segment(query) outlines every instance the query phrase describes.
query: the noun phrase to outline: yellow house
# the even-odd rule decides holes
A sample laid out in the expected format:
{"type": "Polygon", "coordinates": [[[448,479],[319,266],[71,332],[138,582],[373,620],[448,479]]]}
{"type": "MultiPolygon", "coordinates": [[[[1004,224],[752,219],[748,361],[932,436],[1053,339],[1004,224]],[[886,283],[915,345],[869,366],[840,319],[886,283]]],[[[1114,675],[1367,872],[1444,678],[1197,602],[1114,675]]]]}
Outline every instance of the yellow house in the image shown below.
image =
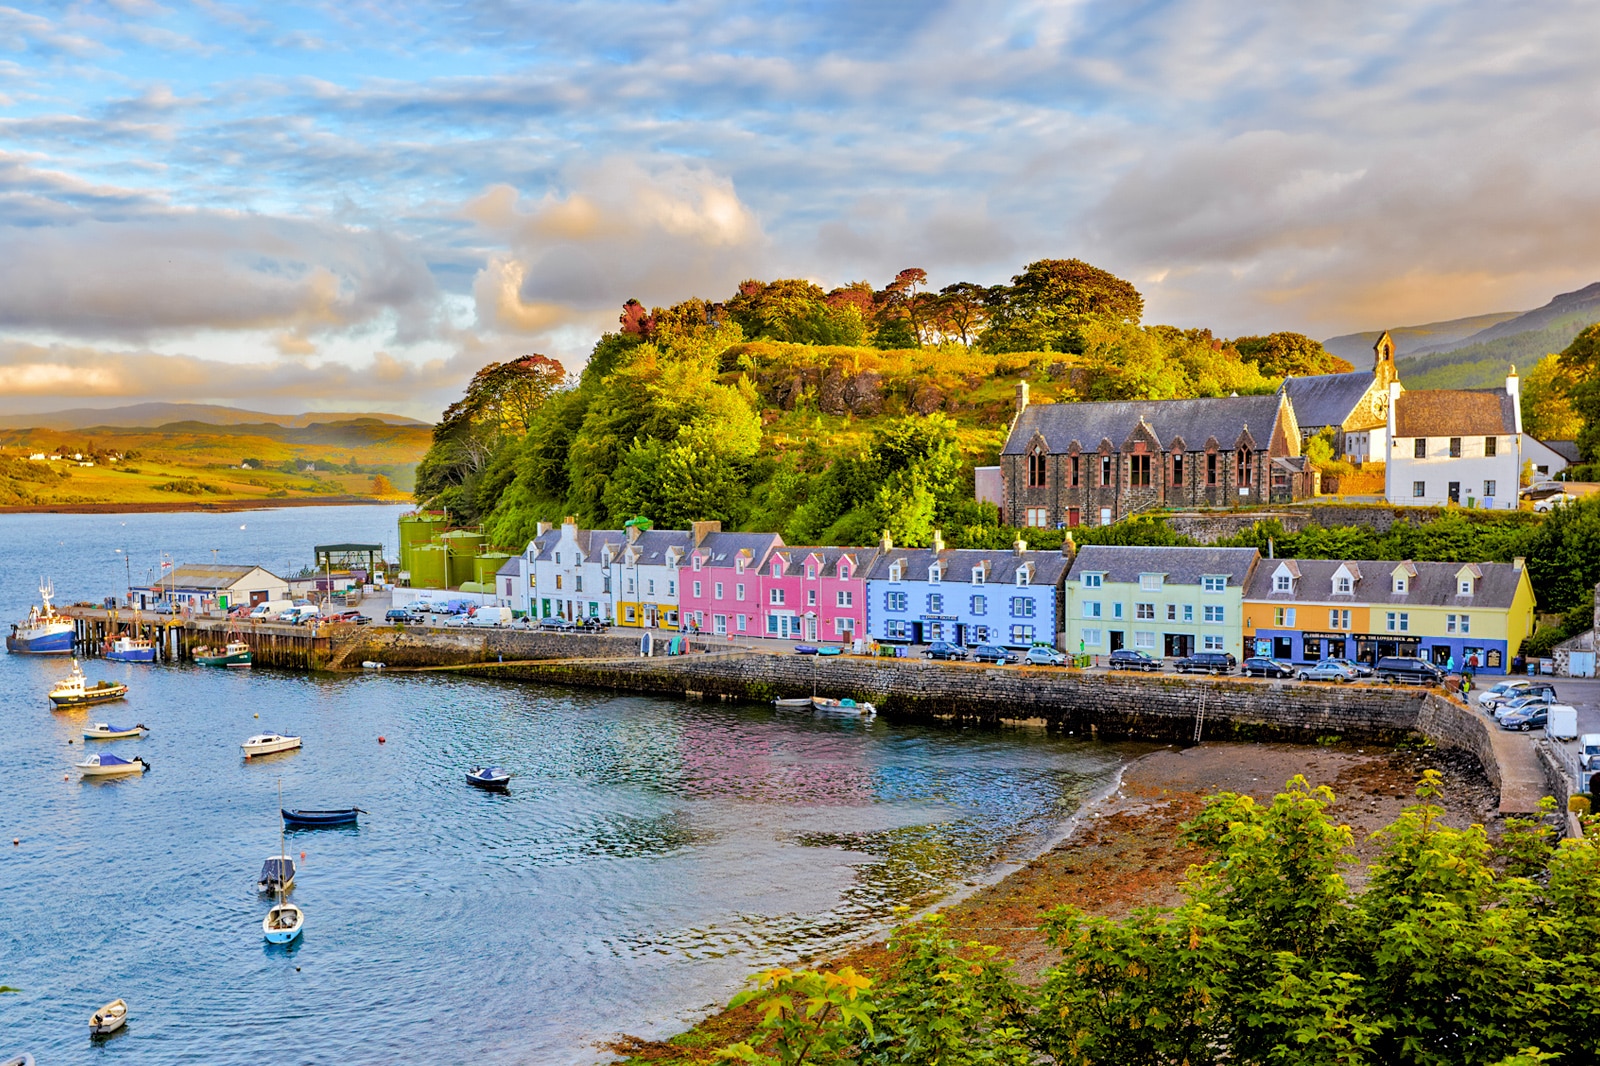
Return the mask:
{"type": "Polygon", "coordinates": [[[1535,600],[1523,558],[1510,563],[1479,563],[1284,559],[1262,559],[1246,591],[1243,604],[1245,644],[1248,652],[1306,664],[1325,658],[1347,658],[1369,663],[1384,655],[1417,656],[1441,666],[1474,666],[1482,673],[1505,673],[1534,626],[1535,600]]]}

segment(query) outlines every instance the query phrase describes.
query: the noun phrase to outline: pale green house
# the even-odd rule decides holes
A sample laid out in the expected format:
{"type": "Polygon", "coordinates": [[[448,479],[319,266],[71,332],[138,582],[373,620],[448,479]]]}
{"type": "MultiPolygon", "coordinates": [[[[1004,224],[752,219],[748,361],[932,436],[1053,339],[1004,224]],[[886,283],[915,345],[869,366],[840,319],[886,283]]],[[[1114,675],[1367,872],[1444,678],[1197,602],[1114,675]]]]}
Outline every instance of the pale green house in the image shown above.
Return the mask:
{"type": "Polygon", "coordinates": [[[1261,556],[1254,548],[1087,546],[1081,548],[1067,576],[1065,594],[1065,650],[1103,656],[1120,648],[1132,648],[1158,659],[1183,657],[1198,651],[1222,651],[1244,659],[1242,598],[1261,556]]]}

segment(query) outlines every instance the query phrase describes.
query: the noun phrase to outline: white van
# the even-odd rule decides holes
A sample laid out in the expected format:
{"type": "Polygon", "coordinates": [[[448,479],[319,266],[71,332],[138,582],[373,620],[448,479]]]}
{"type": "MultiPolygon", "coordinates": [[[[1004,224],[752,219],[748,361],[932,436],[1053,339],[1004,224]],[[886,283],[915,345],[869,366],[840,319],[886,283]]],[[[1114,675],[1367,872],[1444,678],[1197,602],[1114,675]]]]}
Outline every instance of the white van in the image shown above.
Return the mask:
{"type": "Polygon", "coordinates": [[[513,613],[511,608],[504,606],[479,606],[473,615],[466,619],[464,624],[472,626],[485,626],[489,627],[510,626],[513,621],[513,613]]]}
{"type": "Polygon", "coordinates": [[[281,620],[295,625],[299,625],[317,617],[321,613],[317,605],[308,603],[293,607],[281,616],[281,620]]]}
{"type": "Polygon", "coordinates": [[[292,610],[294,605],[290,600],[285,599],[281,600],[269,600],[257,605],[250,613],[248,617],[260,620],[269,620],[277,618],[286,612],[292,610]]]}
{"type": "Polygon", "coordinates": [[[1547,710],[1546,735],[1553,740],[1574,740],[1578,738],[1577,715],[1576,709],[1570,705],[1552,704],[1547,710]]]}
{"type": "Polygon", "coordinates": [[[1600,733],[1582,734],[1579,743],[1579,764],[1581,769],[1585,771],[1600,770],[1600,733]]]}

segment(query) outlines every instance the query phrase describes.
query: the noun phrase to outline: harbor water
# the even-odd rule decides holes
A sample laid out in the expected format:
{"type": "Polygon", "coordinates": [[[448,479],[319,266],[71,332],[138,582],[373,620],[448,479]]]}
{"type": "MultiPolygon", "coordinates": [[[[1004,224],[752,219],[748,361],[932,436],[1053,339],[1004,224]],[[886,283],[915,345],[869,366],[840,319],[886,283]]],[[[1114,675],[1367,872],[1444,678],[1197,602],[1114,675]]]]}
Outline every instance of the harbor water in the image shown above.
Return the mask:
{"type": "MultiPolygon", "coordinates": [[[[63,658],[0,658],[0,900],[4,905],[0,983],[21,990],[0,997],[0,1060],[30,1050],[41,1065],[125,1060],[145,1064],[462,1062],[563,1064],[604,1061],[597,1043],[622,1032],[662,1037],[728,996],[759,966],[824,950],[883,926],[898,903],[917,904],[1043,842],[1138,750],[1019,730],[987,731],[829,718],[750,705],[704,704],[415,674],[322,675],[89,661],[88,674],[129,683],[128,700],[75,712],[51,712],[43,695],[69,662],[63,658]],[[286,950],[263,944],[256,873],[279,848],[279,782],[286,807],[363,807],[359,828],[288,832],[287,850],[301,865],[292,899],[307,912],[304,938],[286,950]],[[153,769],[142,777],[83,782],[71,766],[84,757],[83,727],[96,721],[148,725],[144,740],[90,741],[86,750],[144,756],[153,769]],[[127,1031],[93,1046],[85,1023],[96,1007],[118,996],[130,1004],[127,1031]],[[304,736],[303,751],[244,761],[239,742],[266,729],[304,736]],[[507,796],[468,788],[463,772],[488,761],[516,774],[507,796]]],[[[53,579],[59,603],[114,595],[158,569],[160,559],[260,563],[281,573],[309,562],[314,543],[384,541],[394,550],[396,507],[336,507],[220,514],[0,516],[11,549],[0,560],[0,618],[24,616],[41,577],[53,579]]]]}

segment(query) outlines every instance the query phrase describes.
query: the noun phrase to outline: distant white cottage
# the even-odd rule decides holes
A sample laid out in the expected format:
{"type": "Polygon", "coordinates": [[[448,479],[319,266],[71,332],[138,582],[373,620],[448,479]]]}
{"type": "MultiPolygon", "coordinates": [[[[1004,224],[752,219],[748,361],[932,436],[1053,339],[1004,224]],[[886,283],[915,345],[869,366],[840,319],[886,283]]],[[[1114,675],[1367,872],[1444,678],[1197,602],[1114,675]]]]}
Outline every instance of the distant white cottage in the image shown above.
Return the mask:
{"type": "Polygon", "coordinates": [[[1398,382],[1390,384],[1386,497],[1391,504],[1421,506],[1452,504],[1493,509],[1516,509],[1523,461],[1519,382],[1513,366],[1503,388],[1480,390],[1439,390],[1401,391],[1398,382]]]}

